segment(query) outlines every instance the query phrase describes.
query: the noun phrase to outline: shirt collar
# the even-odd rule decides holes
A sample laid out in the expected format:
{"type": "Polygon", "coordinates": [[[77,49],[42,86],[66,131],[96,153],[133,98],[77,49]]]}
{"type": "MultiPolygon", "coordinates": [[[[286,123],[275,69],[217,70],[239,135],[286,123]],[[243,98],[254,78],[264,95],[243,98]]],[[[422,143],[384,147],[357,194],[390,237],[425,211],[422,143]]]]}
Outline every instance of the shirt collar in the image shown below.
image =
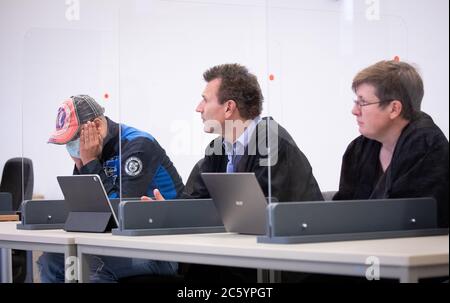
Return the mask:
{"type": "Polygon", "coordinates": [[[226,154],[230,156],[234,154],[241,155],[243,155],[246,148],[254,132],[257,125],[261,119],[261,116],[256,116],[258,117],[254,118],[247,128],[245,130],[235,142],[234,144],[231,143],[224,140],[223,143],[226,154]]]}

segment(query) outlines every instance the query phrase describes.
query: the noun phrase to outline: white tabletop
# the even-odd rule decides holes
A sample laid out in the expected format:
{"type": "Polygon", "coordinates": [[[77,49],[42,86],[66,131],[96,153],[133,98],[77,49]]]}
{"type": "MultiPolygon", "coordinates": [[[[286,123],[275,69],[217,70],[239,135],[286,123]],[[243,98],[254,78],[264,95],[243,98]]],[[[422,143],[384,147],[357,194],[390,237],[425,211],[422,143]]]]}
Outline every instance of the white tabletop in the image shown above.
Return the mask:
{"type": "Polygon", "coordinates": [[[376,256],[384,265],[407,266],[415,266],[449,264],[449,236],[422,237],[356,241],[350,241],[304,244],[262,244],[255,242],[257,237],[227,233],[218,233],[216,234],[192,234],[182,235],[126,237],[107,234],[85,234],[75,237],[76,244],[100,247],[111,247],[174,252],[174,251],[222,256],[232,256],[292,260],[364,264],[369,256],[376,256]]]}
{"type": "MultiPolygon", "coordinates": [[[[17,222],[0,222],[0,243],[7,247],[28,246],[24,249],[42,248],[63,251],[71,255],[77,251],[73,248],[78,246],[78,256],[82,259],[84,253],[142,258],[154,258],[158,260],[165,260],[209,264],[272,269],[360,275],[364,272],[369,257],[376,257],[384,269],[384,277],[400,277],[403,282],[416,281],[420,277],[448,275],[449,253],[449,235],[441,236],[331,242],[304,244],[271,244],[257,243],[256,236],[252,236],[227,233],[195,234],[155,236],[138,236],[132,237],[111,235],[111,233],[77,233],[60,230],[16,230],[17,222]]],[[[8,260],[2,257],[2,262],[6,264],[8,260]]],[[[1,276],[11,276],[5,273],[1,276]]]]}
{"type": "Polygon", "coordinates": [[[61,245],[75,244],[75,236],[79,235],[80,237],[81,233],[76,233],[66,232],[62,229],[46,230],[18,230],[15,226],[21,222],[15,222],[0,222],[0,241],[12,241],[32,243],[63,244],[61,245]]]}
{"type": "Polygon", "coordinates": [[[323,261],[363,264],[368,256],[377,256],[383,264],[401,266],[418,266],[436,264],[449,264],[449,235],[441,236],[354,241],[331,242],[306,244],[268,244],[256,243],[256,236],[241,235],[229,233],[197,234],[154,236],[141,236],[131,237],[110,235],[112,233],[82,233],[66,232],[60,229],[50,230],[16,230],[16,222],[0,222],[0,241],[17,241],[34,243],[73,244],[103,247],[110,247],[129,248],[146,250],[173,251],[214,255],[268,258],[275,256],[279,259],[314,261],[323,261]]]}
{"type": "MultiPolygon", "coordinates": [[[[63,253],[65,257],[76,256],[75,236],[81,236],[81,233],[74,233],[66,232],[62,229],[46,230],[18,230],[16,225],[21,222],[0,222],[0,244],[1,252],[0,256],[1,262],[1,282],[12,282],[12,260],[11,249],[34,250],[39,250],[47,252],[52,252],[63,253]]],[[[66,262],[65,267],[66,269],[71,265],[66,262]]],[[[71,281],[67,280],[67,282],[76,282],[73,278],[71,281]]]]}

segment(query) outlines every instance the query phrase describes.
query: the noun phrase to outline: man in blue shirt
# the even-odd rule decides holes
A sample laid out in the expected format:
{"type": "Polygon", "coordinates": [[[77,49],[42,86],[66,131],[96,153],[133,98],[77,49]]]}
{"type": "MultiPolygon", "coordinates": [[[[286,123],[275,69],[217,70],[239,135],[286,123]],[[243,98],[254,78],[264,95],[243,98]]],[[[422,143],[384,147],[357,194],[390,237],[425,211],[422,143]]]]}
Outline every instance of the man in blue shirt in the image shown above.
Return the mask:
{"type": "MultiPolygon", "coordinates": [[[[298,147],[288,132],[271,117],[261,117],[263,97],[257,78],[244,66],[237,64],[225,64],[215,66],[207,70],[203,75],[206,85],[196,111],[201,114],[205,132],[219,135],[206,148],[204,158],[200,160],[193,170],[186,185],[186,189],[183,194],[183,198],[211,198],[201,176],[201,173],[246,172],[253,172],[265,195],[275,198],[281,202],[323,200],[321,192],[308,160],[298,147]]],[[[197,265],[189,270],[189,279],[196,281],[207,281],[213,277],[216,281],[227,282],[245,281],[250,282],[256,282],[256,271],[249,269],[218,268],[197,265]]],[[[158,201],[167,198],[156,190],[153,194],[158,201]]]]}
{"type": "MultiPolygon", "coordinates": [[[[184,187],[181,179],[173,164],[163,149],[151,135],[129,126],[116,123],[104,115],[104,109],[92,98],[86,95],[78,95],[71,98],[63,103],[57,113],[56,130],[49,139],[49,143],[65,145],[75,163],[74,174],[99,174],[109,198],[117,198],[121,196],[125,198],[138,197],[146,194],[150,195],[156,187],[170,199],[178,198],[184,187]]],[[[175,274],[178,267],[176,263],[102,256],[93,256],[90,261],[91,265],[91,282],[113,282],[123,277],[145,274],[175,274]]],[[[44,253],[39,262],[42,282],[64,282],[64,262],[62,254],[44,253]]]]}
{"type": "MultiPolygon", "coordinates": [[[[206,147],[205,156],[198,164],[189,178],[188,190],[184,190],[183,197],[188,198],[210,198],[209,193],[201,177],[201,173],[206,172],[253,172],[265,195],[269,197],[269,191],[274,198],[281,202],[323,200],[318,184],[313,174],[308,160],[298,147],[288,132],[271,117],[261,117],[263,97],[257,78],[244,66],[237,64],[225,64],[212,67],[204,73],[203,78],[207,82],[201,100],[196,109],[204,124],[204,131],[219,135],[206,147]]],[[[158,201],[167,198],[156,190],[153,194],[158,201]]]]}

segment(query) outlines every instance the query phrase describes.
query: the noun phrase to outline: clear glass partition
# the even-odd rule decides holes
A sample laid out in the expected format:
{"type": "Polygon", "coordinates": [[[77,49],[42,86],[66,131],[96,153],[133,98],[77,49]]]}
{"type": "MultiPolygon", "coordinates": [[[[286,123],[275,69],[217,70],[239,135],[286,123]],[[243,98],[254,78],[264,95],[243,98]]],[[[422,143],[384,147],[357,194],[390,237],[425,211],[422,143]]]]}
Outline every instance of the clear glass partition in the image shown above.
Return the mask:
{"type": "MultiPolygon", "coordinates": [[[[339,0],[108,0],[0,0],[0,141],[0,170],[5,171],[9,159],[15,159],[14,182],[21,188],[17,191],[6,187],[3,178],[0,191],[14,191],[14,209],[18,208],[21,201],[31,199],[63,199],[56,177],[73,174],[75,163],[65,146],[46,143],[57,127],[62,127],[65,118],[58,109],[63,102],[76,95],[90,95],[105,111],[107,132],[101,133],[103,142],[99,173],[110,183],[105,187],[110,198],[127,199],[153,195],[153,189],[158,188],[166,199],[183,198],[206,198],[210,195],[200,183],[200,172],[227,172],[230,159],[220,137],[228,134],[232,144],[238,139],[232,125],[225,125],[220,105],[205,107],[204,103],[217,95],[203,78],[203,72],[214,66],[230,63],[241,64],[257,77],[264,99],[261,113],[245,121],[250,135],[259,139],[246,149],[243,156],[259,156],[245,162],[233,162],[232,172],[254,172],[264,194],[271,201],[287,202],[318,200],[321,193],[338,190],[342,156],[351,141],[359,135],[355,119],[351,113],[355,96],[351,89],[352,80],[358,71],[381,60],[403,60],[417,66],[424,80],[425,90],[422,109],[430,115],[448,138],[449,128],[449,50],[448,1],[436,0],[339,0]],[[212,151],[208,147],[215,138],[219,143],[213,151],[223,156],[205,167],[198,164],[212,151]]],[[[236,114],[226,118],[236,119],[236,114]]]]}
{"type": "MultiPolygon", "coordinates": [[[[34,168],[34,194],[36,198],[63,199],[56,176],[73,175],[75,163],[64,144],[48,144],[50,136],[58,127],[63,133],[68,125],[68,118],[75,109],[66,105],[63,110],[59,107],[73,96],[88,95],[106,110],[104,114],[115,119],[119,119],[119,104],[118,5],[116,1],[60,1],[54,0],[41,2],[33,1],[6,1],[9,10],[10,26],[14,28],[14,43],[16,50],[12,58],[5,63],[17,74],[17,88],[13,96],[21,106],[21,115],[20,119],[22,128],[21,139],[23,157],[31,160],[34,168]]],[[[85,121],[79,108],[77,114],[80,121],[85,121]]],[[[77,138],[67,130],[66,136],[73,138],[77,138]]],[[[93,174],[101,172],[89,171],[93,174]]]]}
{"type": "MultiPolygon", "coordinates": [[[[156,151],[150,158],[150,163],[142,163],[144,171],[147,164],[153,168],[147,174],[149,178],[141,191],[145,190],[148,195],[153,196],[152,188],[159,188],[165,198],[196,197],[207,198],[209,194],[203,190],[193,190],[192,186],[201,181],[200,175],[191,173],[210,150],[206,151],[211,141],[225,134],[225,128],[234,126],[221,124],[208,109],[199,109],[208,82],[203,79],[203,73],[211,67],[223,64],[238,63],[247,67],[249,71],[257,76],[265,97],[267,92],[267,83],[266,2],[257,0],[249,1],[122,1],[120,7],[120,28],[119,32],[120,48],[120,122],[127,127],[133,127],[150,134],[164,151],[187,187],[185,194],[181,196],[173,191],[178,185],[171,185],[165,176],[176,183],[173,170],[166,163],[161,166],[161,151],[156,151]],[[158,162],[156,168],[151,162],[158,162]]],[[[219,160],[202,168],[205,172],[226,172],[225,166],[219,167],[212,167],[223,160],[219,160]]],[[[212,152],[220,154],[224,153],[223,146],[220,142],[212,152]]],[[[125,171],[122,180],[131,180],[133,172],[125,171]]],[[[270,100],[265,98],[263,106],[266,113],[270,100]]],[[[127,156],[124,162],[141,164],[127,156]]],[[[265,194],[268,192],[267,180],[263,184],[265,194]]],[[[122,182],[122,193],[129,191],[122,182]]]]}
{"type": "MultiPolygon", "coordinates": [[[[425,83],[425,96],[423,102],[423,110],[431,114],[448,138],[448,84],[438,86],[448,79],[448,41],[446,37],[448,20],[448,3],[436,1],[385,1],[381,0],[363,1],[350,0],[336,1],[268,1],[267,21],[268,25],[268,69],[274,76],[274,81],[269,82],[270,112],[291,136],[312,167],[312,172],[322,192],[338,191],[342,156],[350,142],[359,135],[356,119],[351,113],[355,96],[351,88],[353,77],[362,69],[382,60],[392,60],[396,58],[413,64],[419,68],[425,83]]],[[[299,189],[295,193],[291,192],[290,200],[309,200],[311,196],[300,194],[302,187],[307,180],[292,172],[295,181],[283,189],[289,191],[291,186],[299,189]]],[[[286,161],[294,166],[298,164],[299,159],[291,153],[286,161]]],[[[276,190],[272,182],[272,192],[276,190]]],[[[297,173],[303,170],[298,166],[297,173]]],[[[272,174],[272,181],[277,177],[272,174]]]]}
{"type": "MultiPolygon", "coordinates": [[[[264,194],[280,200],[302,200],[301,192],[312,186],[303,179],[310,168],[321,191],[338,190],[341,157],[350,141],[359,135],[351,110],[354,97],[351,87],[352,78],[361,69],[381,60],[397,58],[417,65],[425,81],[424,111],[430,114],[448,138],[448,1],[385,1],[381,0],[361,1],[351,0],[331,1],[255,0],[142,1],[79,1],[75,0],[23,1],[2,0],[0,4],[0,71],[1,133],[2,145],[0,168],[12,157],[30,158],[33,164],[35,197],[57,199],[62,197],[55,176],[72,174],[74,163],[63,146],[46,143],[54,130],[58,107],[72,95],[89,94],[106,110],[105,114],[113,121],[148,133],[164,150],[185,184],[193,168],[204,156],[207,145],[222,132],[206,134],[202,113],[196,111],[207,83],[202,78],[202,73],[212,66],[227,63],[241,63],[257,76],[264,98],[262,117],[272,117],[277,129],[268,140],[273,143],[266,180],[262,182],[264,194]],[[285,151],[286,146],[297,146],[302,154],[285,151]]],[[[104,167],[111,176],[127,173],[130,177],[140,169],[140,163],[120,149],[116,154],[123,167],[104,167]]],[[[150,194],[151,183],[141,191],[128,194],[119,181],[117,196],[124,192],[126,197],[150,194]]],[[[125,136],[133,136],[121,129],[120,140],[125,136]]]]}
{"type": "Polygon", "coordinates": [[[0,130],[1,149],[0,150],[0,173],[4,176],[1,180],[0,191],[1,204],[0,209],[7,211],[16,210],[19,202],[22,198],[22,163],[21,159],[22,153],[22,145],[21,96],[21,73],[17,67],[21,59],[18,51],[21,47],[21,40],[16,36],[14,32],[7,30],[11,24],[19,25],[19,22],[15,22],[9,11],[5,9],[7,7],[5,2],[0,2],[0,46],[0,77],[0,120],[3,126],[0,130]],[[8,179],[14,178],[15,185],[11,184],[8,179]]]}

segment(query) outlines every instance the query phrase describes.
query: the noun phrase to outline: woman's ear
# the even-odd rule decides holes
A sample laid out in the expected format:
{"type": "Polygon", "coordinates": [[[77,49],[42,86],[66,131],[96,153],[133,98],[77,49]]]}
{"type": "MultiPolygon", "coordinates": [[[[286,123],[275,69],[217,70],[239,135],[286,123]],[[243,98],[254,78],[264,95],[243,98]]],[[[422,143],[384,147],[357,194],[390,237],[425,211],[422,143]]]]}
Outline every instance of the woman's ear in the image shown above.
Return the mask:
{"type": "Polygon", "coordinates": [[[390,113],[391,119],[394,119],[400,116],[401,116],[402,111],[403,107],[403,105],[399,100],[395,100],[391,102],[391,111],[390,113]]]}

